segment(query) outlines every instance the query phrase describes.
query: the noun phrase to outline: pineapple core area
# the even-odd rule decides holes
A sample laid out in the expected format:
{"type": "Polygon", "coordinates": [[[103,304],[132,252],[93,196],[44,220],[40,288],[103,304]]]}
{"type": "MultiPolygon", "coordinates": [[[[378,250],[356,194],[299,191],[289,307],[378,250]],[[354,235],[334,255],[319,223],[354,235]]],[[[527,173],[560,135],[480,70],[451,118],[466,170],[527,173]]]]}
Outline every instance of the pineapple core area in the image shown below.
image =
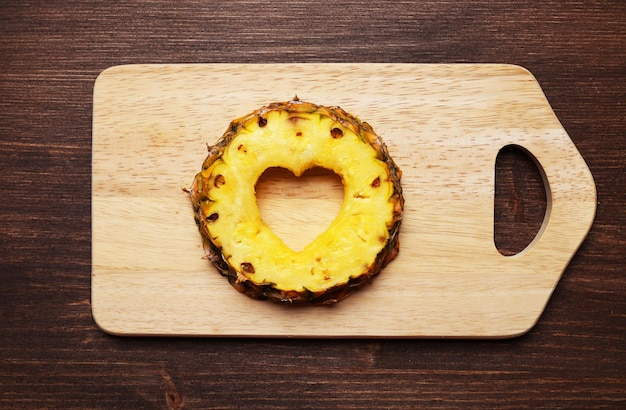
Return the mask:
{"type": "Polygon", "coordinates": [[[307,170],[302,176],[297,177],[290,171],[283,168],[275,167],[265,170],[255,185],[257,204],[262,220],[288,247],[295,251],[300,251],[328,228],[341,209],[344,197],[344,188],[341,178],[331,170],[317,167],[307,170]]]}

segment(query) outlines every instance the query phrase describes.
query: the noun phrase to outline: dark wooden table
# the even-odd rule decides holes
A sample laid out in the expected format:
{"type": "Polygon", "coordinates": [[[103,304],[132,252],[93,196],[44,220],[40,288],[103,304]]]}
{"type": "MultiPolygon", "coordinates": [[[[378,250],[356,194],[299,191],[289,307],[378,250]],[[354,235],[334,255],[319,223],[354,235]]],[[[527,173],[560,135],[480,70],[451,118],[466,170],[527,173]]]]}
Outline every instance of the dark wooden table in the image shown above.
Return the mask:
{"type": "MultiPolygon", "coordinates": [[[[543,407],[626,408],[626,241],[625,237],[626,61],[626,3],[619,1],[478,1],[470,3],[451,1],[351,1],[347,2],[171,1],[2,1],[0,11],[0,408],[265,408],[543,407]],[[571,262],[538,324],[527,335],[511,340],[339,340],[119,338],[101,333],[92,319],[90,305],[91,222],[90,207],[92,90],[95,78],[104,68],[121,63],[223,62],[492,62],[521,64],[534,73],[558,117],[590,167],[598,186],[598,214],[588,237],[571,262]]],[[[503,253],[516,253],[534,236],[541,222],[545,200],[538,170],[522,152],[508,149],[497,163],[496,242],[503,253]]]]}

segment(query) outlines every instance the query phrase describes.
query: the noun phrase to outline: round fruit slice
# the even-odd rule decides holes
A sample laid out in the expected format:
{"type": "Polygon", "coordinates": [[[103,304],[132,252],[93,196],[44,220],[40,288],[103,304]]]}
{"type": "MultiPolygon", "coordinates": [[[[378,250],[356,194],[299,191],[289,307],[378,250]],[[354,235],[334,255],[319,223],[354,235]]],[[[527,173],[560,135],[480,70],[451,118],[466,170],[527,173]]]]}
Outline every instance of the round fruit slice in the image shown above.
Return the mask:
{"type": "Polygon", "coordinates": [[[269,299],[276,302],[330,304],[341,300],[375,276],[397,255],[399,248],[398,237],[404,202],[400,181],[401,171],[391,158],[384,143],[368,124],[349,114],[339,107],[325,107],[301,101],[296,97],[291,101],[270,104],[232,122],[223,136],[209,149],[209,153],[189,192],[199,229],[208,258],[238,291],[258,299],[269,299]],[[331,170],[341,177],[344,187],[344,200],[338,215],[327,229],[300,251],[294,251],[284,244],[261,219],[255,196],[255,184],[263,172],[270,167],[282,167],[299,176],[309,168],[322,167],[331,170]]]}

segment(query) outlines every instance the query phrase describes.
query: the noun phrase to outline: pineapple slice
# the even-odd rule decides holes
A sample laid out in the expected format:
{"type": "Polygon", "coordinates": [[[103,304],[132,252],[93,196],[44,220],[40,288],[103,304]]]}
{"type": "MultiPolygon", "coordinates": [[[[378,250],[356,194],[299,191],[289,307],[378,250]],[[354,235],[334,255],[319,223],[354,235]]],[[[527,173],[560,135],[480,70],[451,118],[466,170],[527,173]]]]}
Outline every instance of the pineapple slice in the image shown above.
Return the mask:
{"type": "Polygon", "coordinates": [[[398,237],[404,202],[400,181],[401,171],[391,158],[384,143],[368,124],[336,107],[325,107],[301,101],[296,97],[291,101],[270,104],[234,121],[215,145],[209,147],[209,153],[189,192],[206,253],[209,259],[236,290],[254,298],[291,303],[331,304],[341,300],[376,275],[397,255],[399,247],[398,237]],[[344,185],[344,200],[338,215],[328,228],[302,250],[294,251],[284,244],[261,219],[255,196],[255,184],[263,172],[270,167],[282,167],[299,176],[309,168],[322,167],[333,171],[341,177],[344,185]]]}

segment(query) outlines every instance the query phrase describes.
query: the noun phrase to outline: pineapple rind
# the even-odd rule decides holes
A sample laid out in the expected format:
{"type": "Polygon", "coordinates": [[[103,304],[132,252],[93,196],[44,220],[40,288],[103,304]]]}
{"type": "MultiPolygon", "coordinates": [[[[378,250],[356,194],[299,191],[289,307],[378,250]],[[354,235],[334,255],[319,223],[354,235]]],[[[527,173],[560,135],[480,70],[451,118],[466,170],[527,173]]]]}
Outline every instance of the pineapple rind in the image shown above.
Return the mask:
{"type": "Polygon", "coordinates": [[[400,183],[401,171],[391,158],[383,141],[370,126],[338,107],[324,107],[294,99],[288,102],[271,104],[234,121],[215,145],[209,147],[209,153],[189,190],[197,222],[208,258],[238,291],[258,299],[269,299],[276,302],[329,304],[341,300],[375,276],[397,255],[399,248],[398,235],[402,217],[404,200],[400,183]],[[344,200],[340,212],[329,228],[299,252],[292,250],[277,237],[261,219],[254,195],[254,185],[264,170],[271,167],[284,167],[298,176],[313,166],[327,168],[341,176],[344,184],[344,200]]]}

